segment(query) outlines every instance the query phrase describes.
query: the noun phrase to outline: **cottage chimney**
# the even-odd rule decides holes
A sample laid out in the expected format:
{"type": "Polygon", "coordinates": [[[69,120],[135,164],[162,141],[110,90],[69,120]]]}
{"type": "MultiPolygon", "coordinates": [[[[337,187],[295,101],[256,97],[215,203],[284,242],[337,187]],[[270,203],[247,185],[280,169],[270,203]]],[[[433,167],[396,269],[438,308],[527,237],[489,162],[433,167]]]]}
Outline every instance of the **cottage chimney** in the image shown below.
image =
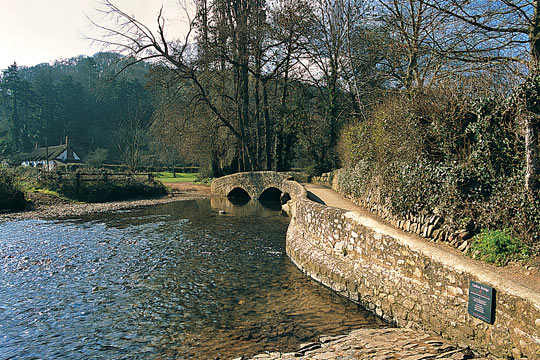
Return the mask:
{"type": "Polygon", "coordinates": [[[66,148],[68,148],[68,136],[66,136],[65,141],[66,148]]]}

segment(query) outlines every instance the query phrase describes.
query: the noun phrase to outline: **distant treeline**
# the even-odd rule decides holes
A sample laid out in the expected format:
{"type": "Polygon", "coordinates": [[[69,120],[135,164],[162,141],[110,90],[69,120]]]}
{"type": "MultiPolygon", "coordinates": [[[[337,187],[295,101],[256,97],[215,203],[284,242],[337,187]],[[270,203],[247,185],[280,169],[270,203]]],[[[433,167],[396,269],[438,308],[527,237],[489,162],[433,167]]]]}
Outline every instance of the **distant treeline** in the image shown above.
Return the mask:
{"type": "Polygon", "coordinates": [[[132,165],[141,160],[140,145],[135,151],[134,141],[142,144],[154,110],[151,92],[146,88],[147,82],[146,75],[150,67],[145,63],[140,63],[120,72],[127,62],[120,55],[112,53],[99,53],[91,57],[82,56],[49,64],[42,64],[31,67],[20,67],[14,64],[3,70],[0,76],[0,158],[6,158],[15,162],[36,147],[57,145],[65,142],[67,137],[73,146],[89,160],[100,162],[117,160],[132,165]]]}

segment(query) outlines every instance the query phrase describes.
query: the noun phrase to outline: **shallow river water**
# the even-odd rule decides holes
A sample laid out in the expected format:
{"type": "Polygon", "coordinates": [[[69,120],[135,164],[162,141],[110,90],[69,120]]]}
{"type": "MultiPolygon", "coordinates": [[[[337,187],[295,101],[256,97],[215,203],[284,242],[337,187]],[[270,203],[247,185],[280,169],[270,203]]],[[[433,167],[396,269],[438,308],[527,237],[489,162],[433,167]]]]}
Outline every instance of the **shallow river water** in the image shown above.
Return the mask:
{"type": "Polygon", "coordinates": [[[289,219],[257,202],[235,207],[227,199],[214,198],[209,200],[187,201],[62,221],[23,220],[0,223],[0,359],[96,358],[101,359],[175,359],[227,359],[241,355],[251,355],[267,350],[295,350],[300,343],[315,339],[322,334],[338,334],[354,328],[387,326],[378,319],[303,276],[287,258],[285,252],[285,235],[289,219]],[[226,209],[224,216],[217,212],[226,209]]]}

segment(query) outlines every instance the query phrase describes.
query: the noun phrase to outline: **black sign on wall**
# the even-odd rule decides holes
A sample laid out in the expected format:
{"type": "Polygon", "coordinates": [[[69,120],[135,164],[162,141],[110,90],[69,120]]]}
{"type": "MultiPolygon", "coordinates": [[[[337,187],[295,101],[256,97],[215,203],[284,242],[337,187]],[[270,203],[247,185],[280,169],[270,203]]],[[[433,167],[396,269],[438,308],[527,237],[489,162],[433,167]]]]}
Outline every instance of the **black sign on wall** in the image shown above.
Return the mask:
{"type": "Polygon", "coordinates": [[[469,295],[468,310],[469,314],[490,324],[493,324],[495,319],[495,290],[491,287],[474,281],[470,281],[469,286],[469,295]]]}

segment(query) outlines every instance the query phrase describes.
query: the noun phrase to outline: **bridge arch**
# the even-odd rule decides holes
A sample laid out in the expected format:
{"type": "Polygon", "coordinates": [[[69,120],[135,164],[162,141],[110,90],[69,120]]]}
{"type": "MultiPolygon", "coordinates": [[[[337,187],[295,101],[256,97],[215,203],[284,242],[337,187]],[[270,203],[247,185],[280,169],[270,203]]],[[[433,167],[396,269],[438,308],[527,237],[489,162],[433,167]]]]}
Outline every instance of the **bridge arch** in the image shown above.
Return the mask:
{"type": "Polygon", "coordinates": [[[247,191],[241,187],[234,187],[233,189],[228,192],[227,197],[244,198],[251,199],[251,197],[247,191]]]}
{"type": "Polygon", "coordinates": [[[269,187],[268,187],[259,195],[258,199],[262,201],[280,201],[282,190],[278,189],[277,187],[271,186],[269,187]]]}
{"type": "Polygon", "coordinates": [[[227,197],[232,204],[237,205],[244,205],[251,201],[251,197],[249,193],[244,189],[241,187],[234,187],[233,189],[228,192],[227,197]]]}

